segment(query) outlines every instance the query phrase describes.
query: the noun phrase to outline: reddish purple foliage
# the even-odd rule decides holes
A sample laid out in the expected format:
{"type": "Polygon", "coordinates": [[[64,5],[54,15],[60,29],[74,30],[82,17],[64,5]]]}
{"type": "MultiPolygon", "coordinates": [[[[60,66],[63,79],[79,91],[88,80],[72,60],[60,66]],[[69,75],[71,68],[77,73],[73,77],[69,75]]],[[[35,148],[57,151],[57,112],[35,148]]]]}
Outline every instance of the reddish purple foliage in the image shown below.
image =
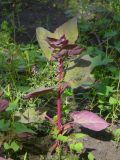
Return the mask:
{"type": "Polygon", "coordinates": [[[86,128],[96,131],[100,131],[108,127],[109,125],[106,121],[94,113],[87,111],[75,111],[74,113],[73,111],[70,115],[73,119],[75,124],[76,123],[77,123],[81,125],[86,128]]]}
{"type": "Polygon", "coordinates": [[[0,160],[8,160],[2,157],[0,157],[0,160]]]}
{"type": "Polygon", "coordinates": [[[46,41],[47,41],[51,48],[52,47],[54,49],[59,48],[59,49],[64,46],[68,44],[68,39],[67,41],[65,35],[64,35],[59,39],[58,39],[47,37],[46,41]]]}
{"type": "Polygon", "coordinates": [[[25,99],[35,98],[43,94],[48,93],[53,91],[55,89],[53,87],[49,87],[47,88],[39,88],[29,93],[24,96],[25,99]]]}
{"type": "Polygon", "coordinates": [[[33,134],[31,133],[24,132],[22,133],[17,134],[17,137],[23,140],[30,139],[33,137],[33,134]]]}
{"type": "Polygon", "coordinates": [[[0,112],[5,111],[9,104],[9,102],[8,101],[4,99],[0,99],[0,112]]]}
{"type": "Polygon", "coordinates": [[[51,58],[51,60],[55,60],[56,59],[64,57],[62,56],[67,57],[77,55],[81,53],[81,52],[85,49],[81,48],[75,44],[68,44],[68,42],[70,41],[66,40],[66,38],[64,34],[60,39],[58,39],[47,37],[46,41],[47,41],[50,46],[51,50],[52,50],[53,54],[51,58]],[[56,49],[59,49],[57,53],[56,54],[56,49]]]}

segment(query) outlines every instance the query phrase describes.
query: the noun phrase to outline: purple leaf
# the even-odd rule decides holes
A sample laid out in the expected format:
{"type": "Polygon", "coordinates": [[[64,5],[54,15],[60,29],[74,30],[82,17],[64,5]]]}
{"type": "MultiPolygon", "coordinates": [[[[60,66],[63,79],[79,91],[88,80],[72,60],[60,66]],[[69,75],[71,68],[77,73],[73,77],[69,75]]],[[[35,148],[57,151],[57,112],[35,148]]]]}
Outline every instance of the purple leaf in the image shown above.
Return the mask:
{"type": "Polygon", "coordinates": [[[72,49],[68,51],[68,56],[72,56],[80,54],[84,49],[85,48],[79,48],[81,47],[77,46],[72,49]]]}
{"type": "Polygon", "coordinates": [[[0,160],[8,160],[2,157],[0,157],[0,160]]]}
{"type": "Polygon", "coordinates": [[[0,112],[5,111],[9,104],[9,102],[8,101],[4,99],[0,99],[0,112]]]}
{"type": "Polygon", "coordinates": [[[33,137],[33,134],[31,133],[24,132],[22,133],[17,134],[17,137],[23,140],[30,139],[33,137]]]}
{"type": "Polygon", "coordinates": [[[67,41],[64,34],[60,39],[58,39],[47,37],[46,41],[47,41],[50,46],[51,47],[55,49],[58,48],[60,48],[68,44],[68,39],[67,41]]]}
{"type": "Polygon", "coordinates": [[[24,98],[27,99],[34,98],[40,96],[40,95],[48,93],[54,91],[54,88],[53,87],[50,87],[46,88],[39,88],[25,95],[24,98]]]}
{"type": "Polygon", "coordinates": [[[57,54],[55,54],[51,56],[55,59],[52,60],[57,59],[63,56],[67,56],[68,51],[65,49],[60,50],[57,54]]]}
{"type": "Polygon", "coordinates": [[[77,123],[81,125],[86,128],[96,131],[100,131],[108,127],[109,125],[106,121],[94,113],[87,111],[75,111],[74,113],[73,111],[70,115],[73,119],[75,124],[76,123],[77,123]]]}
{"type": "Polygon", "coordinates": [[[54,60],[59,58],[63,56],[68,57],[68,56],[72,56],[80,54],[84,49],[85,48],[80,48],[80,47],[74,44],[68,44],[64,46],[63,46],[57,54],[52,55],[51,61],[52,60],[54,60]]]}

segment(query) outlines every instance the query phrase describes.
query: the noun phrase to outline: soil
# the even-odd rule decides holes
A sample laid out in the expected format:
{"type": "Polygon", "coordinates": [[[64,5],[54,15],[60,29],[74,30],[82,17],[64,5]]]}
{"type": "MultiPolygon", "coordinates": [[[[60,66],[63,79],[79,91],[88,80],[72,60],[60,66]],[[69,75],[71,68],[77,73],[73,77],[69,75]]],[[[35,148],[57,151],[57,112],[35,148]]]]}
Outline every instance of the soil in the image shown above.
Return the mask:
{"type": "Polygon", "coordinates": [[[18,42],[22,42],[20,41],[24,39],[24,43],[25,42],[32,41],[30,40],[35,40],[35,34],[36,28],[41,26],[47,28],[45,29],[51,30],[53,31],[56,27],[60,25],[64,22],[65,22],[66,18],[63,11],[61,9],[57,9],[57,8],[51,5],[43,6],[45,5],[40,5],[39,2],[34,2],[34,1],[30,3],[29,1],[25,1],[25,3],[23,3],[22,10],[22,11],[19,16],[20,18],[20,24],[24,26],[26,35],[26,38],[25,35],[22,35],[20,37],[16,37],[18,42]],[[24,36],[24,38],[22,37],[24,36]]]}
{"type": "MultiPolygon", "coordinates": [[[[87,138],[83,140],[84,144],[84,148],[85,147],[87,151],[91,151],[95,157],[95,160],[120,160],[120,143],[118,143],[114,141],[113,140],[113,136],[109,133],[104,131],[100,132],[95,132],[89,131],[85,129],[83,129],[83,132],[88,134],[88,137],[87,138]]],[[[120,126],[114,126],[115,129],[117,127],[120,128],[120,126]]]]}
{"type": "MultiPolygon", "coordinates": [[[[111,133],[107,131],[96,132],[83,128],[78,127],[80,126],[75,126],[74,131],[75,132],[81,132],[86,134],[88,135],[79,142],[83,142],[85,148],[83,153],[80,157],[80,160],[86,160],[88,159],[87,156],[89,152],[92,152],[95,158],[95,160],[120,160],[120,143],[113,141],[113,137],[111,133]]],[[[39,160],[41,154],[45,155],[46,154],[50,146],[50,137],[45,136],[47,137],[42,138],[44,137],[39,138],[41,137],[35,139],[35,141],[34,145],[32,140],[31,144],[26,144],[25,146],[25,150],[27,150],[30,154],[29,156],[30,160],[39,160]]],[[[115,125],[117,126],[113,126],[112,129],[120,128],[120,125],[115,125]]],[[[42,158],[40,159],[42,160],[42,158]]]]}

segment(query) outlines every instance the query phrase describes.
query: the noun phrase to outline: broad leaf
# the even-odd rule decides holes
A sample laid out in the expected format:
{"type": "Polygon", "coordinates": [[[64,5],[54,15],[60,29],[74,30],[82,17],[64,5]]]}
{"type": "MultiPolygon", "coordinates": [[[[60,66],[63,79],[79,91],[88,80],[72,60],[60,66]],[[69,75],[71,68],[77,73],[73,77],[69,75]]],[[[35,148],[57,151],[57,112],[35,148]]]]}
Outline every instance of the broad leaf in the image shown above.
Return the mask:
{"type": "Polygon", "coordinates": [[[14,141],[13,141],[10,146],[10,148],[14,150],[14,152],[18,151],[20,148],[18,144],[14,141]]]}
{"type": "Polygon", "coordinates": [[[0,131],[8,131],[10,127],[10,120],[4,121],[6,120],[2,119],[0,121],[0,131]]]}
{"type": "Polygon", "coordinates": [[[17,137],[21,139],[19,140],[25,140],[25,141],[32,138],[33,136],[33,134],[32,133],[24,132],[22,133],[17,134],[17,137]]]}
{"type": "Polygon", "coordinates": [[[64,79],[65,82],[69,83],[72,88],[76,88],[80,86],[85,87],[83,88],[88,88],[94,81],[94,79],[92,75],[91,76],[91,72],[92,70],[90,64],[91,66],[91,60],[90,56],[87,55],[77,58],[76,59],[69,62],[68,67],[65,71],[66,73],[64,79]]]}
{"type": "Polygon", "coordinates": [[[39,88],[29,93],[24,96],[25,99],[35,98],[41,95],[52,92],[53,90],[54,92],[54,88],[52,87],[45,88],[41,87],[42,88],[39,88]]]}
{"type": "Polygon", "coordinates": [[[20,147],[19,146],[14,140],[13,142],[10,143],[12,144],[10,144],[6,142],[4,144],[4,149],[7,150],[11,149],[15,151],[14,152],[18,151],[20,147]]]}
{"type": "Polygon", "coordinates": [[[75,123],[79,124],[86,128],[96,131],[100,131],[108,127],[109,125],[107,122],[100,117],[94,113],[87,111],[77,111],[73,112],[69,115],[73,118],[74,122],[75,123]]]}
{"type": "Polygon", "coordinates": [[[41,120],[45,118],[42,116],[45,116],[45,114],[43,115],[42,113],[42,115],[38,112],[40,111],[37,111],[33,108],[29,108],[27,109],[26,109],[24,113],[16,112],[15,113],[15,117],[19,118],[19,122],[26,124],[31,123],[37,123],[41,120]]]}
{"type": "Polygon", "coordinates": [[[64,142],[67,142],[68,141],[68,137],[66,136],[62,136],[64,135],[59,134],[57,138],[57,140],[64,142]]]}
{"type": "Polygon", "coordinates": [[[15,110],[18,106],[18,104],[19,98],[16,98],[15,100],[9,103],[9,107],[5,110],[7,111],[11,111],[15,110]]]}
{"type": "Polygon", "coordinates": [[[3,111],[5,111],[9,104],[9,102],[7,100],[3,99],[1,99],[0,102],[0,112],[3,111]]]}
{"type": "Polygon", "coordinates": [[[117,96],[116,98],[112,97],[110,97],[109,100],[109,104],[112,105],[116,105],[118,103],[117,96]]]}
{"type": "Polygon", "coordinates": [[[119,33],[116,31],[113,30],[109,31],[105,32],[105,33],[104,37],[107,38],[111,38],[117,35],[119,33]]]}
{"type": "Polygon", "coordinates": [[[88,160],[95,160],[95,157],[94,156],[90,151],[88,155],[88,160]]]}
{"type": "Polygon", "coordinates": [[[71,149],[77,152],[81,152],[83,148],[84,148],[82,143],[81,142],[77,142],[79,143],[73,144],[75,143],[69,144],[70,149],[71,149]]]}
{"type": "Polygon", "coordinates": [[[52,33],[45,29],[41,27],[40,27],[36,29],[36,33],[38,42],[42,50],[45,57],[49,60],[51,59],[52,52],[47,41],[46,42],[47,37],[55,38],[53,33],[52,33]]]}
{"type": "Polygon", "coordinates": [[[108,65],[107,64],[112,62],[113,60],[108,57],[106,57],[102,59],[102,56],[101,55],[97,55],[99,56],[95,56],[94,58],[91,58],[91,63],[92,61],[91,66],[92,69],[98,66],[104,65],[108,65]]]}
{"type": "Polygon", "coordinates": [[[56,38],[60,38],[61,36],[65,35],[66,39],[69,40],[69,43],[75,43],[76,39],[77,41],[78,35],[77,20],[77,18],[72,18],[74,19],[71,19],[56,29],[54,33],[55,33],[56,38]]]}
{"type": "Polygon", "coordinates": [[[2,157],[0,157],[0,160],[8,160],[2,157]]]}
{"type": "Polygon", "coordinates": [[[19,133],[17,134],[26,132],[29,133],[35,133],[32,129],[28,128],[25,124],[17,122],[15,122],[14,125],[14,129],[13,129],[15,133],[19,133]]]}
{"type": "Polygon", "coordinates": [[[70,137],[74,137],[74,138],[78,139],[86,137],[86,134],[80,133],[74,133],[70,135],[70,137]]]}

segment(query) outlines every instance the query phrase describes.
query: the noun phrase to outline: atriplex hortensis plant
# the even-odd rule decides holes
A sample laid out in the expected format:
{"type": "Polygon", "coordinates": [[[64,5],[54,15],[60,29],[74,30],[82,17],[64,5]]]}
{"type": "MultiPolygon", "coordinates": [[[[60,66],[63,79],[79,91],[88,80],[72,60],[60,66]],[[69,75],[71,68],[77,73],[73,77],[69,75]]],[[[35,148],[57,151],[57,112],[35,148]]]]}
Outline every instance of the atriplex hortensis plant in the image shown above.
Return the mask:
{"type": "Polygon", "coordinates": [[[62,95],[61,90],[61,86],[63,71],[63,62],[64,58],[68,58],[66,57],[71,56],[79,54],[83,49],[78,46],[74,44],[69,44],[69,42],[66,38],[64,34],[63,36],[59,38],[61,39],[58,39],[47,37],[46,40],[48,43],[53,54],[52,53],[51,60],[57,60],[58,64],[58,91],[57,104],[57,108],[58,124],[58,128],[60,131],[62,127],[61,126],[61,93],[62,95]]]}
{"type": "MultiPolygon", "coordinates": [[[[77,41],[78,34],[77,23],[77,19],[75,18],[73,18],[56,29],[54,33],[52,33],[45,29],[41,27],[37,28],[36,33],[37,31],[37,39],[39,43],[44,55],[49,61],[54,61],[55,59],[58,63],[58,87],[57,91],[58,95],[57,100],[57,115],[58,119],[57,121],[59,133],[61,133],[61,130],[64,130],[65,127],[67,127],[67,124],[66,126],[61,124],[61,97],[63,90],[63,88],[65,88],[66,84],[62,89],[63,73],[63,62],[65,58],[77,55],[81,53],[84,49],[75,44],[76,39],[77,41]]],[[[108,123],[101,118],[95,114],[91,112],[87,111],[83,111],[79,112],[79,111],[76,112],[77,111],[73,112],[69,115],[75,120],[70,124],[76,123],[82,125],[82,126],[90,129],[95,131],[99,131],[105,129],[108,125],[108,123]]],[[[32,92],[28,93],[25,97],[27,99],[35,97],[40,95],[41,94],[53,91],[54,88],[53,87],[49,87],[49,88],[42,89],[40,88],[32,92]]]]}

